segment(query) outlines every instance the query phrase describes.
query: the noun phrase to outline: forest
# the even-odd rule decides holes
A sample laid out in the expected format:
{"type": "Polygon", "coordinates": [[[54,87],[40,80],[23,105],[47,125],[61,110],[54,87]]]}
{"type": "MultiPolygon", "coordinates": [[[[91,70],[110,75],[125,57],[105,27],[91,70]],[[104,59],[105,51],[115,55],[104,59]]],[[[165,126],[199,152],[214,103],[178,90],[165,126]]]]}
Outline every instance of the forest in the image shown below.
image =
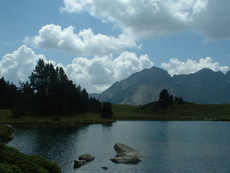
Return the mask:
{"type": "Polygon", "coordinates": [[[22,82],[17,86],[7,81],[6,81],[3,76],[0,80],[0,109],[11,109],[13,116],[17,117],[21,115],[40,115],[44,116],[51,115],[76,115],[79,113],[93,112],[98,113],[103,113],[102,117],[108,118],[107,114],[111,116],[111,104],[107,103],[102,104],[99,100],[90,97],[85,89],[82,89],[80,85],[76,86],[73,81],[68,78],[63,68],[61,67],[55,67],[50,63],[45,63],[41,58],[29,76],[29,81],[22,83],[22,82]]]}

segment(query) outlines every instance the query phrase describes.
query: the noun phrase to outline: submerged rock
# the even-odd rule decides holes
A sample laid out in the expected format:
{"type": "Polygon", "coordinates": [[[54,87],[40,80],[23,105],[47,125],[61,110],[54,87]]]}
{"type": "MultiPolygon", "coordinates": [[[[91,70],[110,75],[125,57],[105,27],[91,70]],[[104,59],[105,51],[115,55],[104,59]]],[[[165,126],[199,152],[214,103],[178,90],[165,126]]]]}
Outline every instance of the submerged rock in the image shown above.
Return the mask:
{"type": "Polygon", "coordinates": [[[100,168],[104,169],[102,170],[108,170],[108,167],[104,166],[100,168]]]}
{"type": "Polygon", "coordinates": [[[134,164],[136,164],[140,162],[140,157],[143,157],[144,155],[144,154],[137,150],[125,144],[120,143],[116,143],[114,146],[114,148],[117,154],[116,157],[112,158],[111,161],[117,163],[134,164]]]}

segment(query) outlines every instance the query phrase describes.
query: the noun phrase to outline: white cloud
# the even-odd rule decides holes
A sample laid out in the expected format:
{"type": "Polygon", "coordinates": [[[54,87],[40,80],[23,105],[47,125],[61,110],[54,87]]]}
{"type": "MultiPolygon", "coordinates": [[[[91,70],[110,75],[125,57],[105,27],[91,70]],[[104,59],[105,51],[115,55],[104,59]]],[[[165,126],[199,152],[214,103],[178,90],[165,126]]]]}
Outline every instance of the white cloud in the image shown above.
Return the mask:
{"type": "Polygon", "coordinates": [[[28,80],[28,76],[30,75],[32,70],[36,64],[39,58],[40,59],[45,59],[44,55],[39,54],[35,54],[33,50],[24,45],[23,45],[17,49],[17,50],[10,54],[10,53],[3,56],[2,60],[0,62],[0,74],[1,78],[3,75],[5,79],[10,81],[16,84],[18,84],[19,81],[26,81],[28,80]]]}
{"type": "Polygon", "coordinates": [[[188,74],[196,72],[204,68],[208,68],[213,70],[214,71],[221,71],[224,73],[226,73],[230,68],[227,66],[222,66],[217,62],[213,62],[212,58],[208,57],[204,58],[202,58],[198,61],[193,60],[189,59],[185,62],[183,62],[177,59],[178,58],[173,58],[167,63],[163,63],[162,62],[161,67],[168,71],[170,75],[181,74],[188,74]]]}
{"type": "Polygon", "coordinates": [[[149,59],[147,55],[141,55],[139,58],[135,53],[127,52],[123,52],[117,57],[113,58],[112,55],[104,56],[96,56],[92,59],[81,57],[75,58],[70,64],[65,67],[61,64],[57,64],[52,61],[47,61],[46,57],[40,54],[36,54],[32,49],[24,45],[23,45],[12,53],[7,54],[3,56],[2,60],[0,60],[0,77],[4,76],[5,79],[17,84],[21,81],[27,81],[38,60],[42,59],[46,62],[51,63],[57,66],[60,66],[64,68],[69,78],[74,81],[77,85],[81,85],[82,87],[87,89],[88,92],[100,92],[107,88],[115,82],[126,78],[132,74],[145,68],[150,68],[153,64],[149,59]]]}
{"type": "Polygon", "coordinates": [[[137,38],[147,38],[166,34],[170,34],[184,30],[192,30],[201,33],[208,39],[230,39],[230,0],[109,0],[99,0],[95,1],[91,0],[63,0],[65,6],[60,9],[62,12],[75,13],[79,13],[85,11],[91,15],[104,21],[108,21],[113,23],[117,26],[122,29],[123,32],[137,38]]]}
{"type": "Polygon", "coordinates": [[[137,47],[135,40],[131,39],[131,38],[124,34],[120,34],[118,37],[99,34],[94,34],[92,30],[90,29],[81,30],[79,33],[74,33],[74,29],[73,25],[63,29],[58,25],[51,24],[43,26],[39,31],[39,34],[32,38],[28,39],[28,37],[25,38],[25,42],[32,43],[36,46],[43,49],[55,49],[73,52],[79,56],[83,56],[106,55],[117,52],[120,52],[126,48],[130,48],[137,47]]]}
{"type": "Polygon", "coordinates": [[[72,13],[78,13],[84,11],[89,12],[92,16],[108,21],[115,23],[119,27],[126,33],[128,33],[136,37],[140,38],[165,34],[172,33],[188,28],[191,22],[196,15],[204,10],[206,6],[206,0],[140,0],[122,0],[116,1],[100,0],[96,1],[72,0],[64,0],[64,7],[61,8],[61,11],[72,13]],[[78,6],[78,8],[74,8],[74,6],[78,6]]]}
{"type": "Polygon", "coordinates": [[[135,53],[127,52],[122,52],[118,57],[114,58],[111,56],[94,57],[93,59],[89,59],[81,57],[82,58],[75,58],[72,63],[66,67],[66,71],[70,79],[71,79],[78,84],[87,89],[87,91],[91,93],[94,92],[101,92],[107,88],[112,84],[117,81],[119,81],[126,78],[132,74],[145,68],[149,68],[154,65],[149,59],[147,55],[141,55],[139,58],[135,53]]]}

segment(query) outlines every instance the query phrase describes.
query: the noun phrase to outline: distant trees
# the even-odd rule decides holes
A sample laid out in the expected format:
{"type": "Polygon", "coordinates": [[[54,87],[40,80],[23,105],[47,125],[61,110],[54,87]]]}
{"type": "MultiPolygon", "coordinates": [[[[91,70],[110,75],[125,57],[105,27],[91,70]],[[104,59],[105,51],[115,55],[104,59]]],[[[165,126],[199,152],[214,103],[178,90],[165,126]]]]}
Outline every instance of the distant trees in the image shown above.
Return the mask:
{"type": "Polygon", "coordinates": [[[29,77],[29,81],[25,83],[21,83],[18,88],[14,85],[7,82],[2,77],[0,80],[0,108],[11,108],[12,112],[15,116],[24,115],[67,115],[88,112],[86,111],[97,112],[102,112],[102,107],[100,101],[94,98],[90,98],[86,90],[81,88],[80,86],[76,86],[73,81],[69,80],[62,67],[55,67],[49,63],[46,64],[41,58],[29,77]]]}
{"type": "Polygon", "coordinates": [[[181,104],[185,103],[184,102],[182,98],[175,97],[175,100],[173,96],[174,95],[169,95],[168,91],[165,89],[163,89],[160,93],[159,97],[158,104],[159,107],[164,109],[165,108],[166,108],[170,105],[174,103],[181,104]]]}

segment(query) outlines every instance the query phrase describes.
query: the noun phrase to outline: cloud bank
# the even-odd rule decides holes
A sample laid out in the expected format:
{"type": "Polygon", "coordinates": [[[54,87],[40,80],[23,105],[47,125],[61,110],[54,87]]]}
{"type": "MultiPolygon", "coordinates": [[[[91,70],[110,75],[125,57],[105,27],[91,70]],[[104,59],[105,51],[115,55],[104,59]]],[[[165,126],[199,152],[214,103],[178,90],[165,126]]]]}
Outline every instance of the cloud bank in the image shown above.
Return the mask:
{"type": "Polygon", "coordinates": [[[30,76],[31,72],[34,68],[38,60],[42,59],[46,62],[52,63],[57,66],[62,66],[65,70],[69,78],[74,81],[77,85],[81,85],[82,87],[87,89],[88,92],[101,92],[107,88],[115,82],[126,78],[130,75],[145,68],[150,68],[153,64],[149,59],[147,55],[142,55],[138,57],[135,53],[124,51],[119,56],[115,57],[111,55],[103,56],[95,56],[94,58],[90,59],[83,57],[79,57],[74,59],[70,65],[63,66],[52,61],[47,61],[46,57],[40,54],[36,54],[32,49],[27,47],[26,45],[22,45],[22,46],[12,53],[4,55],[0,63],[0,76],[18,85],[19,81],[24,82],[28,81],[28,76],[30,76]]]}
{"type": "Polygon", "coordinates": [[[64,7],[60,8],[60,12],[66,12],[71,14],[76,13],[86,12],[93,16],[102,20],[103,21],[111,22],[125,33],[130,35],[134,38],[145,38],[168,34],[186,30],[197,32],[205,36],[207,40],[215,40],[230,39],[230,0],[156,0],[114,0],[110,1],[106,0],[99,0],[95,1],[91,0],[63,0],[64,7]]]}
{"type": "Polygon", "coordinates": [[[162,62],[161,67],[168,71],[168,73],[172,76],[176,74],[187,74],[194,73],[204,68],[208,68],[214,71],[221,71],[224,73],[225,73],[230,70],[230,68],[227,66],[222,66],[217,62],[213,62],[212,58],[210,57],[205,57],[207,58],[202,58],[198,61],[193,60],[189,59],[185,62],[183,62],[179,60],[176,58],[171,58],[169,62],[167,63],[163,63],[162,62]]]}
{"type": "Polygon", "coordinates": [[[45,61],[45,56],[40,54],[35,54],[35,53],[32,49],[27,47],[27,46],[24,45],[20,47],[17,50],[12,53],[7,54],[3,56],[2,60],[0,62],[0,77],[3,77],[4,75],[4,78],[16,84],[17,84],[21,81],[27,81],[28,79],[28,77],[39,59],[44,59],[45,61]]]}
{"type": "Polygon", "coordinates": [[[32,44],[39,48],[44,49],[53,49],[62,50],[74,53],[79,56],[93,56],[97,55],[99,56],[111,54],[120,52],[127,48],[137,48],[136,42],[125,34],[121,34],[117,37],[113,36],[109,36],[101,34],[94,34],[91,29],[85,29],[78,32],[80,33],[74,33],[74,27],[72,26],[62,29],[60,25],[49,24],[42,27],[39,31],[38,35],[31,38],[26,37],[25,42],[31,44],[32,44]]]}
{"type": "Polygon", "coordinates": [[[112,56],[94,57],[93,59],[81,58],[75,58],[72,63],[66,66],[66,71],[69,77],[76,82],[81,84],[82,87],[87,88],[89,92],[101,92],[117,81],[119,81],[126,78],[132,74],[141,70],[152,67],[153,63],[149,59],[147,55],[141,55],[139,58],[135,53],[127,52],[128,51],[122,53],[117,57],[113,58],[112,56]]]}
{"type": "MultiPolygon", "coordinates": [[[[85,87],[89,93],[97,93],[101,92],[106,89],[110,86],[117,81],[123,80],[128,77],[132,74],[141,70],[152,67],[154,64],[147,55],[143,55],[139,56],[132,52],[125,51],[116,57],[111,56],[113,55],[101,56],[96,56],[91,59],[84,57],[78,57],[73,60],[72,63],[67,65],[68,66],[63,66],[52,61],[47,61],[46,57],[40,54],[36,54],[32,49],[24,45],[23,45],[13,52],[14,53],[5,54],[0,62],[0,77],[4,76],[8,80],[16,84],[20,81],[27,81],[38,60],[38,59],[42,59],[46,62],[52,63],[57,66],[62,66],[65,70],[69,78],[74,81],[77,85],[81,85],[84,89],[85,87]]],[[[162,63],[161,67],[168,71],[170,75],[179,74],[187,74],[196,72],[204,68],[209,68],[215,71],[221,71],[225,74],[230,68],[227,66],[222,66],[217,62],[213,62],[212,58],[206,57],[207,58],[202,58],[198,61],[196,61],[189,59],[185,62],[183,62],[176,58],[172,58],[168,63],[162,63]]]]}

